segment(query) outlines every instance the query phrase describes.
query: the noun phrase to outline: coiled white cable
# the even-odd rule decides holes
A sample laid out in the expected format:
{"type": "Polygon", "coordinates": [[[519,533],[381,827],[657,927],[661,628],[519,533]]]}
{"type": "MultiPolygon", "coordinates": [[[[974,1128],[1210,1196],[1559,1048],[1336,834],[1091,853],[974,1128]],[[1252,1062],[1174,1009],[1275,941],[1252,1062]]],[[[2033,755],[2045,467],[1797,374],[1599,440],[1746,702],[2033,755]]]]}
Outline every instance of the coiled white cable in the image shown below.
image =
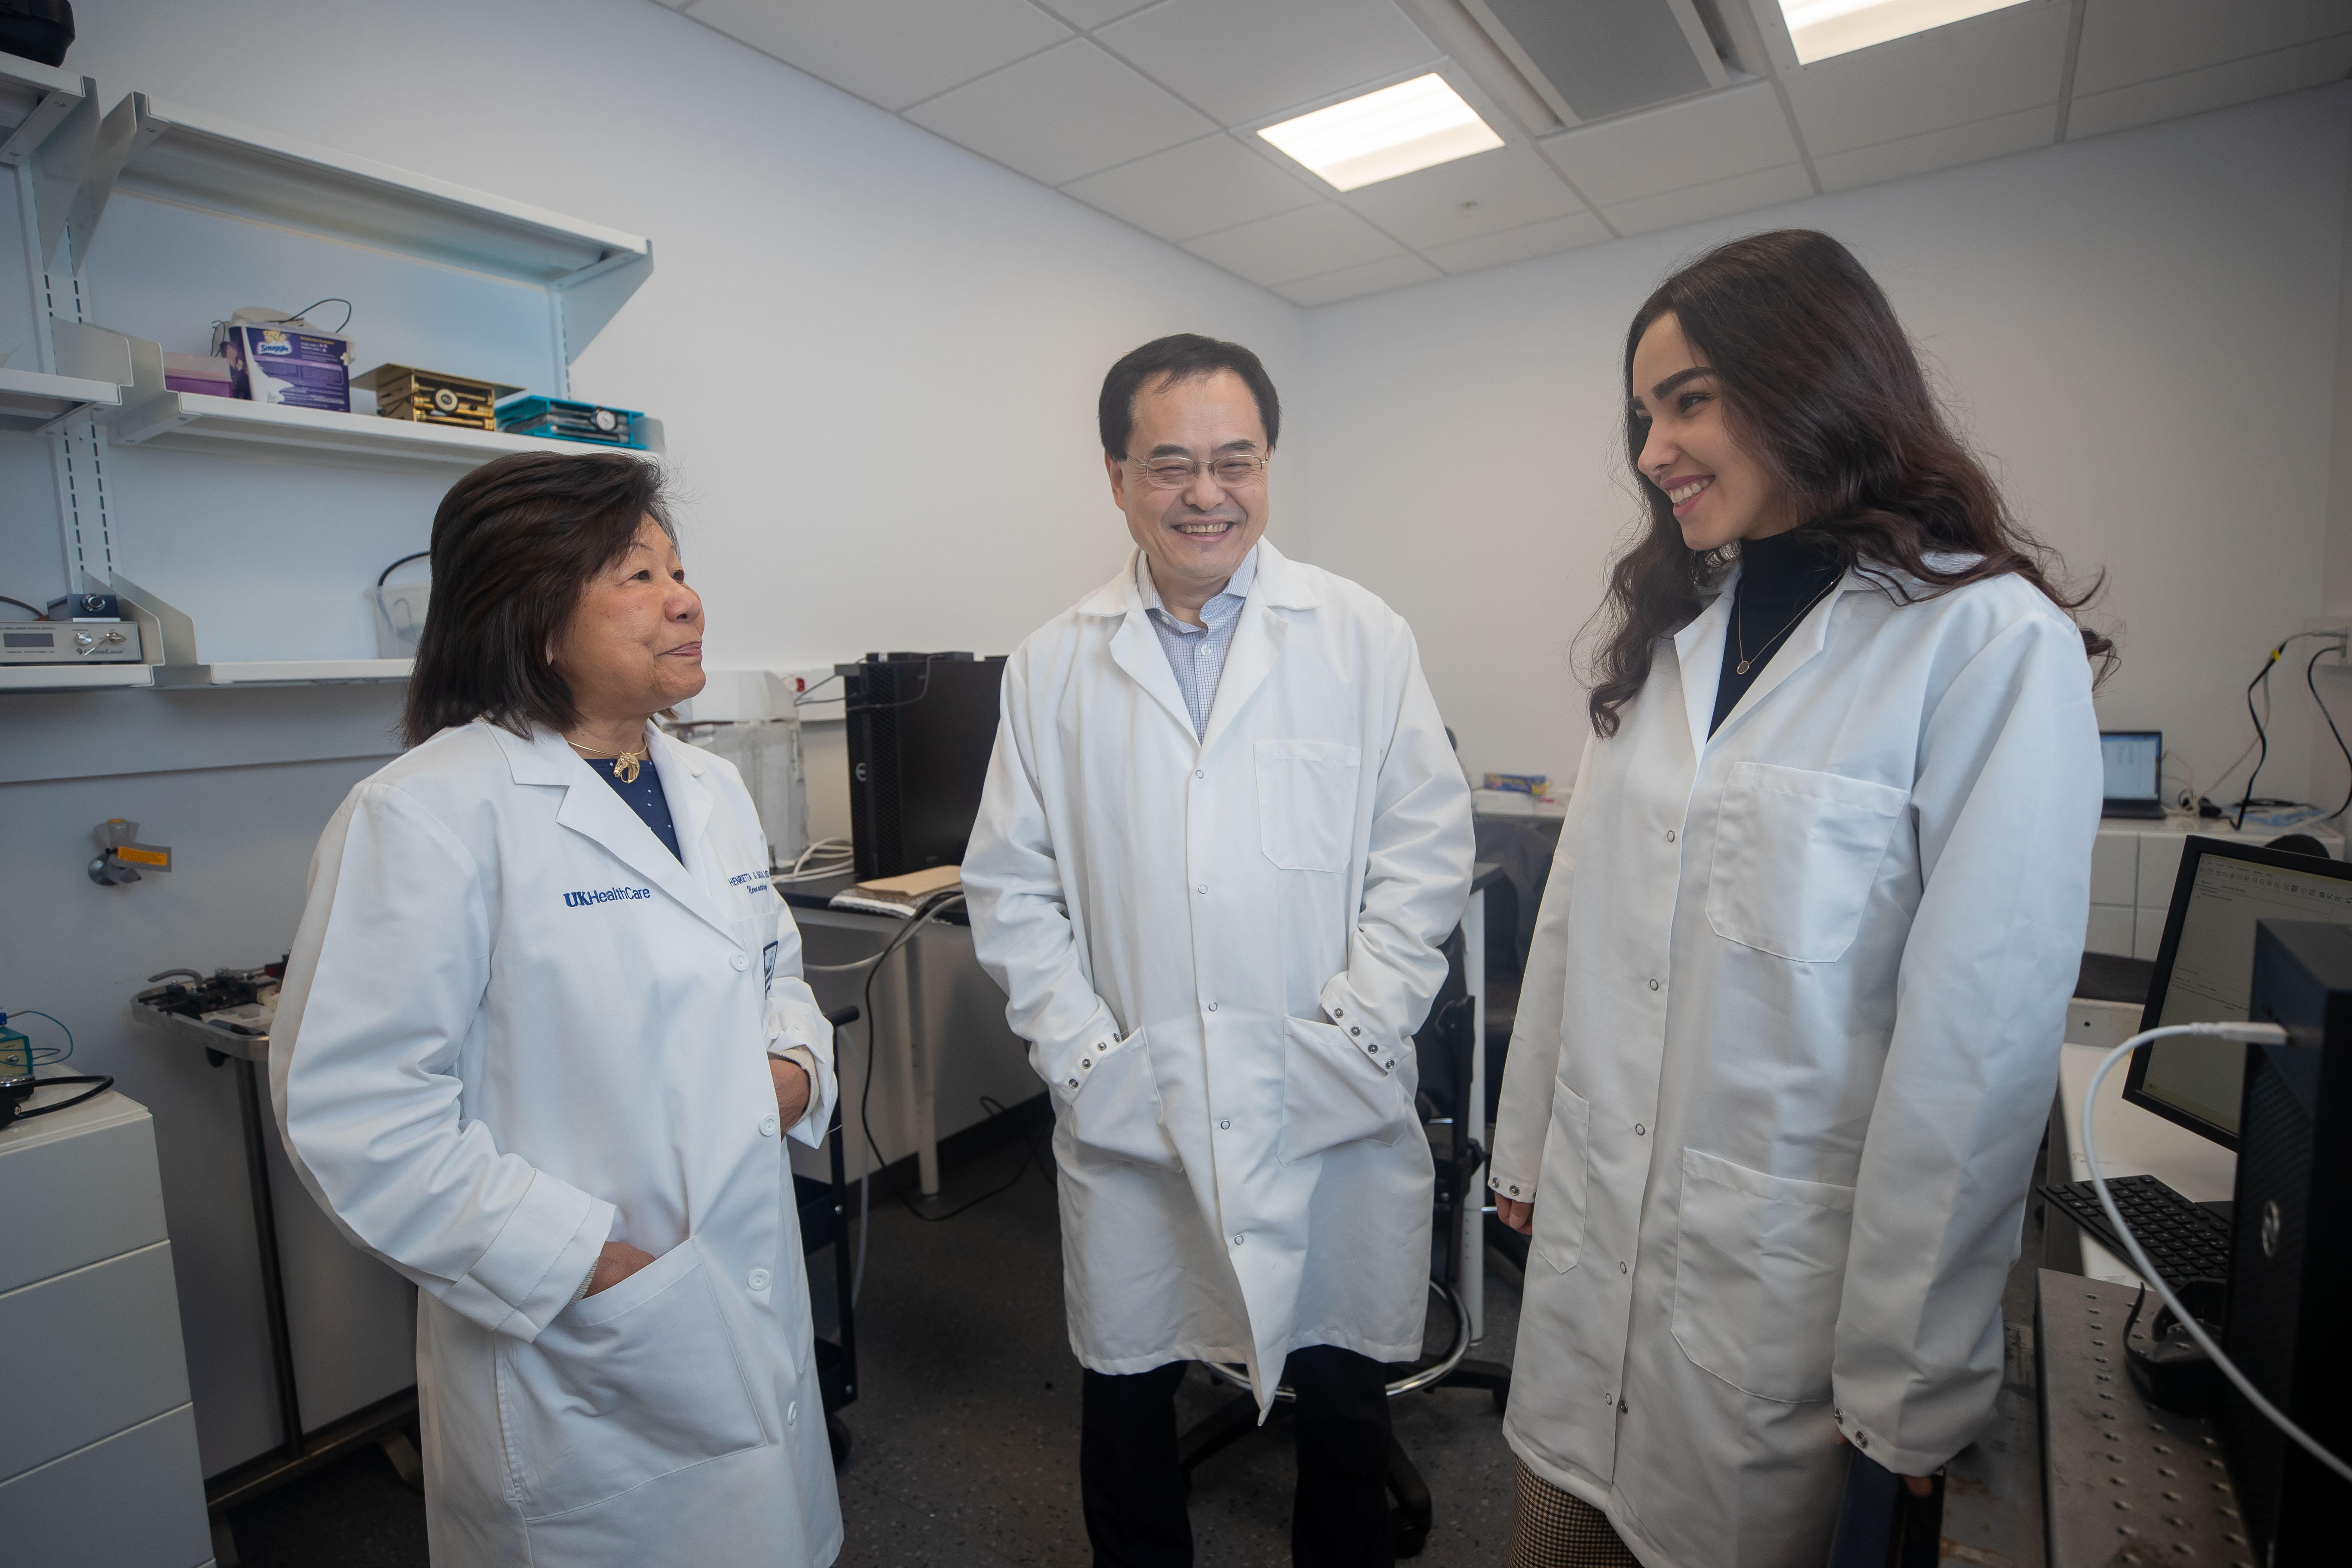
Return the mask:
{"type": "Polygon", "coordinates": [[[2195,1036],[2255,1045],[2283,1046],[2289,1042],[2287,1033],[2276,1025],[2255,1023],[2199,1023],[2158,1027],[2134,1036],[2110,1051],[2092,1076],[2082,1112],[2081,1138],[2090,1177],[2108,1220],[2125,1244],[2135,1268],[2170,1310],[2175,1318],[2249,1402],[2277,1427],[2343,1479],[2352,1481],[2352,1466],[2324,1447],[2268,1400],[2211,1340],[2152,1264],[2112,1198],[2095,1151],[2093,1123],[2101,1082],[2115,1065],[2143,1045],[2164,1037],[2195,1036]]]}

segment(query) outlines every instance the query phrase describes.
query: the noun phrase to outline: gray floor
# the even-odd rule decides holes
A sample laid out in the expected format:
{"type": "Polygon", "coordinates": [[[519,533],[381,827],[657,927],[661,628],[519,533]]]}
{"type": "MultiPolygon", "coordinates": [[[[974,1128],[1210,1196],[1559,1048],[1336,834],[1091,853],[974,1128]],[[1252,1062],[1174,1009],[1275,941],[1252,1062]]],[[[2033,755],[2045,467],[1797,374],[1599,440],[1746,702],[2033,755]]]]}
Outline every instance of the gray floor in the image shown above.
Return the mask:
{"type": "MultiPolygon", "coordinates": [[[[909,1564],[1017,1564],[1077,1568],[1088,1563],[1076,1489],[1079,1369],[1067,1346],[1054,1194],[1034,1167],[1014,1187],[951,1222],[926,1225],[895,1204],[877,1204],[859,1314],[864,1389],[845,1416],[856,1446],[840,1481],[848,1536],[844,1568],[909,1564]]],[[[1496,1564],[1508,1522],[1512,1468],[1496,1409],[1485,1392],[1438,1390],[1402,1397],[1392,1406],[1396,1433],[1433,1495],[1434,1521],[1423,1564],[1496,1564]]],[[[1208,1462],[1196,1475],[1191,1511],[1200,1568],[1286,1563],[1293,1462],[1286,1435],[1259,1433],[1208,1462]]],[[[1507,1363],[1517,1324],[1517,1280],[1507,1263],[1489,1258],[1486,1338],[1472,1354],[1507,1363]]],[[[1022,1155],[1008,1147],[948,1174],[948,1203],[1001,1183],[1022,1155]]],[[[1188,1426],[1232,1396],[1196,1370],[1179,1394],[1180,1422],[1188,1426]]],[[[1449,1328],[1440,1309],[1433,1329],[1449,1328]]]]}
{"type": "MultiPolygon", "coordinates": [[[[1078,1367],[1069,1352],[1062,1302],[1058,1228],[1052,1186],[1033,1165],[1008,1189],[950,1221],[924,1224],[896,1202],[877,1201],[859,1313],[862,1389],[844,1415],[855,1446],[840,1480],[847,1537],[842,1565],[1081,1565],[1089,1562],[1077,1500],[1078,1367]]],[[[371,1449],[243,1511],[232,1522],[244,1568],[425,1567],[422,1499],[404,1489],[380,1453],[371,1449]]],[[[1511,1468],[1496,1408],[1484,1392],[1440,1390],[1401,1398],[1393,1407],[1397,1434],[1433,1492],[1435,1521],[1421,1563],[1491,1565],[1499,1562],[1511,1496],[1511,1468]]],[[[1207,1463],[1196,1478],[1192,1510],[1201,1568],[1286,1563],[1293,1464],[1286,1436],[1257,1434],[1207,1463]]],[[[1489,1254],[1486,1339],[1472,1354],[1507,1363],[1517,1325],[1517,1276],[1489,1254]]],[[[947,1172],[943,1201],[950,1205],[1003,1184],[1023,1159],[1015,1142],[947,1172]]],[[[1180,1395],[1180,1416],[1189,1425],[1230,1396],[1195,1372],[1180,1395]]],[[[829,1254],[811,1258],[821,1304],[830,1293],[829,1254]]]]}

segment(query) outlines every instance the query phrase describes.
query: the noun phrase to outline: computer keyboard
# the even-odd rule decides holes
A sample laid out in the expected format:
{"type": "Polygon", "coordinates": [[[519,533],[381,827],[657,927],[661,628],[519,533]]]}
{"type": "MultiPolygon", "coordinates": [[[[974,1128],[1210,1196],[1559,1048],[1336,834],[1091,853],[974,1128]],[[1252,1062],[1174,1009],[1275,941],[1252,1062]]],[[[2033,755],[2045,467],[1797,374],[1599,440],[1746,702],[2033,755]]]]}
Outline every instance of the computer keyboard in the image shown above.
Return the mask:
{"type": "MultiPolygon", "coordinates": [[[[2109,1178],[2108,1190],[2134,1236],[2168,1284],[2176,1289],[2191,1279],[2227,1279],[2229,1269],[2231,1226],[2225,1216],[2189,1200],[2151,1174],[2109,1178]]],[[[2115,1232],[2090,1181],[2042,1185],[2039,1192],[2095,1240],[2128,1264],[2130,1253],[2115,1232]]]]}

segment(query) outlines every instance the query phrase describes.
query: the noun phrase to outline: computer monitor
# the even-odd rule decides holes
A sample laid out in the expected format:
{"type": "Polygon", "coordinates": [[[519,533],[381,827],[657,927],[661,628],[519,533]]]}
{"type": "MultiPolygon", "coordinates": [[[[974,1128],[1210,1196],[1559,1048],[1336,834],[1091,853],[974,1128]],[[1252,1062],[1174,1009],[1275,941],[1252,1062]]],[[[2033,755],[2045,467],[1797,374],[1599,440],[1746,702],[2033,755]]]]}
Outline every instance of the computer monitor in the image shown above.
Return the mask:
{"type": "MultiPolygon", "coordinates": [[[[2352,866],[2331,859],[2191,835],[2185,846],[2140,1026],[2248,1019],[2257,921],[2264,919],[2352,925],[2352,866]]],[[[2124,1100],[2235,1151],[2239,1148],[2245,1047],[2229,1041],[2173,1037],[2136,1050],[2124,1090],[2124,1100]]]]}
{"type": "Polygon", "coordinates": [[[2161,731],[2102,731],[2100,736],[2105,780],[2105,815],[2131,815],[2159,817],[2163,815],[2159,772],[2163,748],[2161,731]]]}

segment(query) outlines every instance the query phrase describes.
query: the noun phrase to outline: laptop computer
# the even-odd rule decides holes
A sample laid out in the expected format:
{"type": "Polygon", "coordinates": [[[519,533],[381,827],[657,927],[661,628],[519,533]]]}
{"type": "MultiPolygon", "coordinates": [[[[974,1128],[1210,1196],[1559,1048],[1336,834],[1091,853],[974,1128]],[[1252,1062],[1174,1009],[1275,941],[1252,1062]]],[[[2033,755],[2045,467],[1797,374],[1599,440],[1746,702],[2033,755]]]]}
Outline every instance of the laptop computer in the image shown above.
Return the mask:
{"type": "Polygon", "coordinates": [[[2160,820],[2167,815],[2160,793],[2159,764],[2163,750],[2161,731],[2102,731],[2100,736],[2105,776],[2104,817],[2160,820]]]}

